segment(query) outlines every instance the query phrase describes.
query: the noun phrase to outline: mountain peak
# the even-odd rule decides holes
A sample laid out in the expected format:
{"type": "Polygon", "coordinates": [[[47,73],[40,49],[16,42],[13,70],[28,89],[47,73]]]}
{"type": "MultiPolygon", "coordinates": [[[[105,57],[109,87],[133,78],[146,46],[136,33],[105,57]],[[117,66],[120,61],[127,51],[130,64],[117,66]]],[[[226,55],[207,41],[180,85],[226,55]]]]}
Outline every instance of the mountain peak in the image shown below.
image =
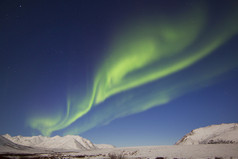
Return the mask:
{"type": "Polygon", "coordinates": [[[2,136],[8,137],[12,137],[11,136],[10,134],[6,134],[2,136]]]}

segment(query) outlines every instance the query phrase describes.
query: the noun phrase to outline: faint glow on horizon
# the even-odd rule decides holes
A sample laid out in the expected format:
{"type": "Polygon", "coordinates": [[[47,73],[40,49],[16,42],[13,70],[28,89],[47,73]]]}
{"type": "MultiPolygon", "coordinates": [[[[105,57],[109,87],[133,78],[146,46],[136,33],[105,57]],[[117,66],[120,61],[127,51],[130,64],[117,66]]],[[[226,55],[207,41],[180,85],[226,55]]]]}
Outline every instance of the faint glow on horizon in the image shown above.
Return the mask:
{"type": "Polygon", "coordinates": [[[131,25],[122,31],[122,35],[118,36],[108,52],[108,56],[103,62],[97,71],[91,88],[83,100],[77,100],[77,96],[71,96],[68,98],[67,111],[64,116],[59,114],[57,117],[34,117],[29,119],[29,123],[31,127],[40,131],[44,135],[50,135],[52,132],[66,128],[79,119],[90,113],[93,106],[97,111],[92,113],[86,122],[80,124],[75,128],[66,130],[66,134],[73,133],[75,134],[84,132],[100,124],[108,123],[117,118],[144,111],[156,106],[164,104],[185,93],[193,90],[193,86],[199,83],[213,78],[229,70],[238,65],[232,61],[225,66],[222,65],[211,70],[210,69],[199,72],[192,77],[189,76],[185,79],[177,79],[179,80],[169,79],[165,86],[157,81],[162,80],[191,66],[211,53],[237,33],[237,24],[233,24],[232,17],[230,20],[225,19],[220,22],[224,30],[214,29],[205,35],[203,32],[206,28],[207,19],[206,8],[192,8],[183,14],[178,18],[174,19],[158,18],[157,21],[140,23],[142,26],[131,25]],[[144,86],[151,83],[155,81],[154,90],[149,89],[144,86]],[[106,100],[111,98],[115,99],[108,103],[102,106],[106,100]],[[226,21],[225,25],[223,21],[226,21]]]}

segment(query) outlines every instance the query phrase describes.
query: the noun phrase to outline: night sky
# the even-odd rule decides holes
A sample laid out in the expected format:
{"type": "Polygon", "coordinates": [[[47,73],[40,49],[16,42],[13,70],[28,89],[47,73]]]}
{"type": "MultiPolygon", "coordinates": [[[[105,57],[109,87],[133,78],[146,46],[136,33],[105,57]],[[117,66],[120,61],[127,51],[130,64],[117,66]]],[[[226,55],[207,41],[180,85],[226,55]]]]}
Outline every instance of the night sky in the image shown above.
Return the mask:
{"type": "Polygon", "coordinates": [[[95,143],[105,143],[117,146],[165,145],[173,144],[184,135],[193,129],[214,124],[238,122],[238,5],[237,0],[210,0],[206,1],[174,0],[124,0],[103,0],[99,1],[85,0],[33,0],[0,0],[0,119],[1,124],[0,134],[20,135],[24,136],[41,135],[48,136],[61,135],[79,135],[88,139],[95,143]]]}

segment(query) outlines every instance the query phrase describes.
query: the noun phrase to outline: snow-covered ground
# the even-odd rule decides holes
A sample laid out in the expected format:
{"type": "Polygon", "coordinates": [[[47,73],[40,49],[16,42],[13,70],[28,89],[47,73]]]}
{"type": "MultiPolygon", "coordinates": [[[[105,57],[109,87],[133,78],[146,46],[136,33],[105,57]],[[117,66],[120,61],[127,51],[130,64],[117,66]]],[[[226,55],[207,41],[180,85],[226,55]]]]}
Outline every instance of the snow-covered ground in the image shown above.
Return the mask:
{"type": "MultiPolygon", "coordinates": [[[[40,157],[45,156],[49,157],[52,156],[56,156],[56,155],[61,157],[63,156],[66,158],[71,158],[71,159],[79,157],[84,158],[104,159],[108,159],[109,154],[122,154],[127,158],[155,159],[158,157],[162,157],[168,159],[181,158],[198,159],[209,159],[207,158],[214,159],[215,157],[219,158],[228,159],[232,158],[233,159],[238,159],[238,144],[211,144],[207,145],[203,144],[204,145],[183,145],[161,146],[151,146],[137,147],[119,148],[101,149],[91,150],[87,150],[76,152],[62,152],[58,153],[54,152],[48,153],[44,153],[42,152],[37,154],[35,153],[36,156],[40,157]]],[[[32,154],[31,150],[30,153],[32,154]]]]}
{"type": "Polygon", "coordinates": [[[79,153],[83,156],[88,156],[92,155],[96,156],[100,154],[104,155],[111,154],[123,154],[126,156],[124,157],[133,158],[148,158],[155,159],[156,157],[173,158],[205,158],[203,159],[219,157],[230,159],[232,157],[233,159],[236,158],[238,159],[238,144],[221,144],[217,145],[213,144],[215,145],[183,145],[161,146],[149,146],[137,147],[119,148],[96,150],[93,152],[89,152],[79,153]]]}
{"type": "Polygon", "coordinates": [[[168,146],[153,146],[131,147],[115,148],[110,145],[106,145],[102,144],[98,145],[94,144],[90,141],[79,136],[70,135],[63,137],[58,136],[52,137],[35,136],[31,137],[24,137],[20,136],[12,137],[9,135],[0,136],[0,157],[9,157],[13,158],[20,157],[32,158],[37,157],[39,158],[44,157],[69,158],[67,159],[80,158],[109,159],[110,154],[124,155],[126,158],[155,159],[164,158],[168,159],[181,158],[188,158],[213,159],[217,158],[228,159],[238,159],[238,131],[238,124],[232,123],[234,124],[228,124],[214,125],[202,128],[196,129],[186,135],[174,145],[168,146]]]}
{"type": "Polygon", "coordinates": [[[179,145],[185,145],[204,144],[219,144],[226,143],[224,144],[234,143],[238,143],[238,123],[230,123],[232,124],[227,124],[213,125],[196,129],[187,134],[175,144],[179,145]]]}

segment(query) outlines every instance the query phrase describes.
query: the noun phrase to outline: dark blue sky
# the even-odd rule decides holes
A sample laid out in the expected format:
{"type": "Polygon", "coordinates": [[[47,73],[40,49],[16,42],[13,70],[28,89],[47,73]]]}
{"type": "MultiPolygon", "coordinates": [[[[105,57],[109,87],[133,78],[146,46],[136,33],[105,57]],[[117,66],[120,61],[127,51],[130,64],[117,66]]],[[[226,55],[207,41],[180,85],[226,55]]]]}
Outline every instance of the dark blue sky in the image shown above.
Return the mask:
{"type": "MultiPolygon", "coordinates": [[[[143,25],[154,21],[158,17],[162,19],[164,24],[159,22],[162,27],[158,29],[162,35],[165,31],[161,28],[168,25],[173,32],[178,24],[178,15],[200,4],[193,1],[177,1],[173,0],[165,1],[144,1],[140,0],[130,1],[88,1],[84,0],[60,1],[26,1],[22,0],[10,1],[1,0],[0,5],[0,105],[1,109],[0,114],[0,134],[20,135],[27,136],[40,134],[41,128],[34,128],[27,122],[34,116],[50,116],[56,113],[66,114],[67,102],[72,95],[71,101],[75,102],[91,97],[84,94],[90,94],[98,73],[103,81],[103,71],[107,76],[106,59],[110,57],[120,57],[120,51],[110,54],[110,49],[115,45],[120,48],[123,43],[115,44],[114,39],[123,34],[122,39],[129,36],[125,30],[139,24],[143,25]]],[[[160,79],[147,82],[135,87],[105,96],[105,100],[99,103],[94,99],[94,107],[86,115],[63,128],[52,132],[52,135],[62,135],[71,132],[71,128],[83,128],[76,133],[97,143],[106,143],[119,146],[156,145],[173,144],[186,133],[196,128],[213,124],[238,122],[238,82],[238,47],[237,26],[237,1],[209,0],[200,5],[206,8],[201,13],[206,12],[206,21],[202,30],[192,44],[187,46],[184,54],[173,56],[171,61],[167,60],[156,62],[146,68],[127,73],[129,79],[135,80],[134,75],[141,79],[148,75],[152,66],[167,67],[167,63],[173,63],[180,59],[185,58],[192,53],[196,55],[202,47],[210,48],[213,41],[221,38],[222,42],[207,55],[185,68],[160,79]],[[157,92],[157,87],[165,91],[171,89],[169,101],[164,104],[156,104],[143,110],[143,105],[147,105],[151,101],[161,97],[153,97],[157,92]],[[115,112],[105,117],[104,112],[114,112],[113,103],[115,103],[115,112]],[[117,103],[123,100],[127,101],[122,106],[117,103]],[[176,89],[170,85],[173,84],[180,88],[176,89]],[[231,29],[237,30],[230,34],[231,29]],[[94,122],[95,118],[100,120],[94,122]],[[131,99],[126,100],[131,95],[131,99]]],[[[188,30],[187,34],[192,34],[186,25],[197,24],[200,14],[194,14],[192,24],[184,23],[184,28],[188,30]]],[[[164,46],[173,48],[177,46],[167,44],[162,38],[156,37],[160,41],[164,42],[164,46]]],[[[77,112],[78,107],[72,104],[72,110],[77,112]]],[[[176,43],[182,43],[183,39],[178,39],[176,43]]],[[[151,23],[148,28],[153,28],[151,23]]],[[[128,38],[129,43],[132,38],[128,38]]],[[[112,62],[117,63],[116,59],[112,62]]]]}

